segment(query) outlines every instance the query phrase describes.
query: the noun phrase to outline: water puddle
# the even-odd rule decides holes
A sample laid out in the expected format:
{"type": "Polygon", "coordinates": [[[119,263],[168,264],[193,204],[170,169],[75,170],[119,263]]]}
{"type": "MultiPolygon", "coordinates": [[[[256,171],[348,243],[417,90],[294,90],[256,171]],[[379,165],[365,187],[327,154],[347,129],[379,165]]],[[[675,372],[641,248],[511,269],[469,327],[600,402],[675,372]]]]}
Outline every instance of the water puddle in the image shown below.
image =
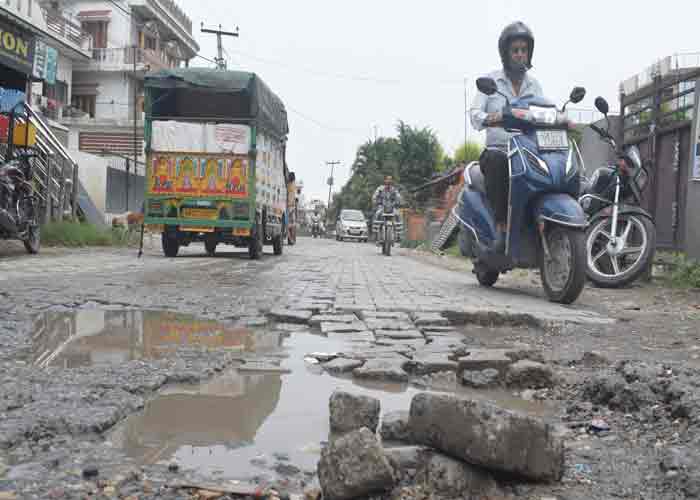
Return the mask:
{"type": "Polygon", "coordinates": [[[85,309],[66,312],[48,312],[37,317],[34,321],[32,339],[32,361],[37,367],[56,366],[68,368],[106,364],[118,364],[137,359],[156,359],[169,355],[180,346],[197,346],[244,351],[251,351],[275,347],[264,345],[273,341],[269,336],[259,335],[249,329],[228,326],[211,320],[202,319],[187,315],[157,311],[85,309]]]}
{"type": "MultiPolygon", "coordinates": [[[[398,410],[409,410],[412,397],[423,390],[404,384],[358,381],[330,376],[318,365],[307,364],[304,360],[305,354],[317,351],[328,352],[340,351],[348,346],[336,337],[329,338],[307,332],[295,332],[283,340],[282,348],[285,356],[280,365],[289,373],[241,372],[234,368],[207,383],[196,387],[180,386],[171,387],[149,402],[142,413],[130,417],[111,434],[110,440],[138,462],[147,464],[177,462],[182,468],[195,469],[203,473],[245,480],[265,478],[274,479],[298,468],[300,477],[306,472],[315,471],[322,444],[329,437],[329,397],[335,389],[378,397],[381,401],[382,413],[398,410]]],[[[543,405],[518,399],[506,392],[465,391],[462,395],[490,399],[507,407],[538,414],[547,413],[543,405]]]]}

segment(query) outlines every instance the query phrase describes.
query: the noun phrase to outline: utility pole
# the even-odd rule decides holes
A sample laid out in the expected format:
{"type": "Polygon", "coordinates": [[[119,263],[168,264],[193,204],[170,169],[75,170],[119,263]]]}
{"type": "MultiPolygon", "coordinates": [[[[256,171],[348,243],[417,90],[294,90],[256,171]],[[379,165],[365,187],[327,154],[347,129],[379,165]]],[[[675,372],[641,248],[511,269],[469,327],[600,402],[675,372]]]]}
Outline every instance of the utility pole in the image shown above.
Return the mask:
{"type": "MultiPolygon", "coordinates": [[[[138,48],[135,44],[133,47],[133,72],[134,76],[133,81],[133,151],[134,160],[133,161],[134,173],[137,173],[138,152],[137,125],[137,104],[138,100],[137,91],[136,66],[138,48]]],[[[129,212],[129,195],[130,173],[129,162],[127,158],[126,167],[126,211],[129,212]]]]}
{"type": "Polygon", "coordinates": [[[239,29],[237,26],[235,32],[230,32],[222,31],[222,27],[220,24],[218,30],[212,29],[204,29],[204,24],[202,21],[201,26],[201,33],[214,34],[217,36],[217,50],[218,56],[216,59],[217,68],[222,70],[226,70],[226,62],[223,56],[222,36],[239,37],[239,29]]]}
{"type": "Polygon", "coordinates": [[[326,214],[326,228],[328,225],[328,217],[330,213],[331,199],[331,192],[334,181],[333,175],[334,171],[334,166],[341,163],[338,161],[327,161],[326,164],[331,166],[331,174],[327,182],[329,186],[328,201],[327,209],[326,214]]]}

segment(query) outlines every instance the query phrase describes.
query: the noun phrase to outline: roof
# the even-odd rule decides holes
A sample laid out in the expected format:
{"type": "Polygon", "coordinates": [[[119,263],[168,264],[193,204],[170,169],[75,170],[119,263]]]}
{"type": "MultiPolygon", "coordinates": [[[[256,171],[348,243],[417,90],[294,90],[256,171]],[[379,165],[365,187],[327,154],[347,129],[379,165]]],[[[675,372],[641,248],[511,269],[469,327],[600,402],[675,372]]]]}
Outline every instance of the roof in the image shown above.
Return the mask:
{"type": "MultiPolygon", "coordinates": [[[[286,136],[288,132],[287,112],[281,99],[275,95],[257,74],[243,71],[230,71],[208,68],[176,68],[157,71],[145,76],[145,87],[151,89],[171,90],[185,92],[192,91],[212,93],[212,99],[216,99],[215,94],[234,97],[235,100],[226,101],[222,99],[222,103],[225,107],[227,102],[232,105],[228,108],[218,109],[219,113],[234,118],[242,118],[255,120],[264,126],[271,127],[279,136],[286,136]]],[[[156,110],[156,114],[162,114],[163,110],[156,110]]]]}

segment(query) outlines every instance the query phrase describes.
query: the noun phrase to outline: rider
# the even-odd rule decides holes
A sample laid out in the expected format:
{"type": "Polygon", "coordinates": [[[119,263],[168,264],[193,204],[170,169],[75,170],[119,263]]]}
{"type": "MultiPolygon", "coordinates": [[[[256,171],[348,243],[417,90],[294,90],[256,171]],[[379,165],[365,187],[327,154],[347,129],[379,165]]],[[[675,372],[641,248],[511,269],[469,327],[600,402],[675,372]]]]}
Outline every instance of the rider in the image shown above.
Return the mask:
{"type": "MultiPolygon", "coordinates": [[[[393,176],[387,175],[384,179],[384,184],[377,187],[372,197],[372,201],[376,208],[375,216],[375,220],[379,222],[383,208],[382,204],[385,195],[381,192],[383,191],[388,192],[393,204],[394,209],[401,204],[401,197],[398,189],[393,184],[393,176]]],[[[396,211],[396,222],[399,223],[399,215],[396,211]]]]}
{"type": "MultiPolygon", "coordinates": [[[[506,102],[504,97],[497,93],[490,96],[478,92],[470,110],[472,125],[479,131],[489,126],[486,135],[486,146],[479,160],[481,170],[484,177],[487,196],[494,210],[497,234],[493,249],[500,252],[505,251],[505,234],[507,223],[509,192],[509,175],[507,149],[511,134],[501,127],[493,127],[502,121],[501,111],[506,102]]],[[[531,30],[522,22],[514,22],[504,28],[499,38],[498,46],[503,68],[488,75],[495,80],[500,93],[506,95],[510,101],[526,96],[533,97],[544,97],[539,81],[526,73],[532,66],[532,57],[534,49],[534,37],[531,30]]]]}
{"type": "Polygon", "coordinates": [[[311,216],[311,222],[312,230],[313,232],[313,226],[316,224],[320,225],[319,226],[319,232],[321,229],[321,220],[319,212],[319,208],[317,205],[314,209],[314,213],[311,216]]]}

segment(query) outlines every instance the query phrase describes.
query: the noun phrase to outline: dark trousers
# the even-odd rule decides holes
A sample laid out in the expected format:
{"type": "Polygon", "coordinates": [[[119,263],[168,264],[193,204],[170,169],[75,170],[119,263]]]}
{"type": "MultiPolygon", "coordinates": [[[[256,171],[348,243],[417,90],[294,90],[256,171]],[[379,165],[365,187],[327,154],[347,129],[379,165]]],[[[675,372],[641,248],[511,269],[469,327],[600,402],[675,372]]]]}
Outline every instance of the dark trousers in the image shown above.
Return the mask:
{"type": "Polygon", "coordinates": [[[484,179],[487,197],[494,211],[496,224],[505,224],[507,221],[507,217],[509,194],[509,172],[507,155],[502,151],[485,149],[482,153],[479,162],[484,179]]]}

